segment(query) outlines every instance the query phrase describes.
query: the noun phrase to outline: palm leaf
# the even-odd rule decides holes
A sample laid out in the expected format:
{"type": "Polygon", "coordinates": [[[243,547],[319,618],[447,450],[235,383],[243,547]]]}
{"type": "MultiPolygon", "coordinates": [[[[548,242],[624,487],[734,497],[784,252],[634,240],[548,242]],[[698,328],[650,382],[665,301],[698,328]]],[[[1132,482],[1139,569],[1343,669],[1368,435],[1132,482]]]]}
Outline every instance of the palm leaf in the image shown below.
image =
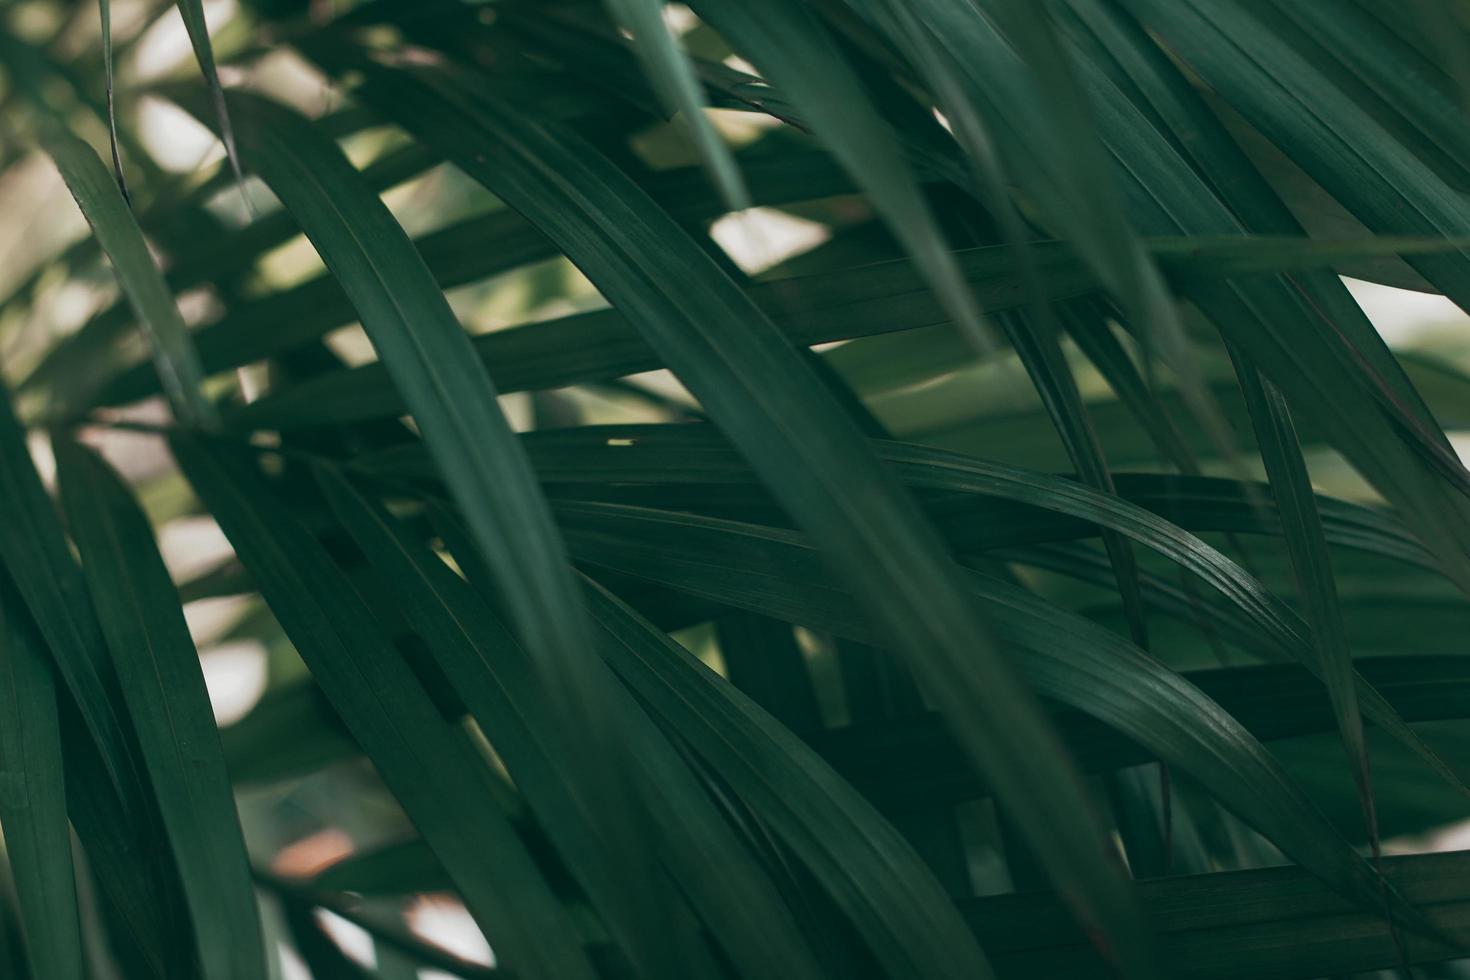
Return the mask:
{"type": "Polygon", "coordinates": [[[50,500],[33,465],[22,430],[14,416],[6,393],[0,388],[0,495],[8,503],[14,516],[0,529],[0,556],[50,650],[53,661],[76,703],[121,802],[136,814],[142,811],[142,783],[118,708],[104,680],[103,667],[107,661],[106,648],[82,571],[75,563],[50,500]]]}
{"type": "Polygon", "coordinates": [[[1467,811],[1470,477],[1456,448],[1470,421],[1467,348],[1448,319],[1466,292],[1470,6],[1369,0],[752,0],[507,0],[245,1],[224,20],[203,0],[29,2],[0,11],[0,623],[0,762],[7,873],[0,882],[0,961],[19,976],[253,976],[301,966],[315,977],[727,977],[1340,976],[1464,954],[1459,855],[1379,859],[1380,837],[1431,850],[1467,811]],[[164,99],[219,135],[225,158],[185,160],[164,99]],[[490,944],[476,953],[427,939],[459,903],[490,944]]]}
{"type": "Polygon", "coordinates": [[[572,926],[503,814],[489,784],[493,777],[465,739],[442,715],[397,652],[371,624],[372,614],[316,541],[294,519],[250,465],[191,437],[177,436],[170,444],[194,487],[208,503],[308,666],[411,820],[440,857],[477,920],[503,950],[505,960],[532,977],[594,977],[572,926]]]}
{"type": "Polygon", "coordinates": [[[242,165],[220,79],[205,14],[203,0],[176,0],[176,4],[185,25],[194,54],[211,95],[222,141],[237,181],[243,185],[242,165]]]}
{"type": "MultiPolygon", "coordinates": [[[[1055,757],[1054,780],[1039,784],[998,757],[996,739],[1015,740],[1048,758],[1055,747],[1021,690],[1003,690],[994,675],[980,685],[973,666],[980,661],[1004,672],[1000,662],[977,651],[988,649],[981,625],[959,599],[921,520],[866,449],[852,424],[818,386],[782,337],[738,289],[698,252],[682,245],[683,235],[661,211],[588,146],[490,103],[471,101],[453,88],[406,85],[397,78],[374,72],[370,85],[392,85],[393,100],[405,123],[430,139],[448,134],[445,105],[479,120],[474,147],[465,142],[463,128],[454,127],[455,158],[513,203],[542,219],[544,229],[635,322],[712,414],[746,449],[783,499],[833,547],[832,559],[849,573],[901,636],[919,674],[941,691],[955,693],[952,718],[983,768],[1005,767],[1003,796],[1030,821],[1063,821],[1050,840],[1050,870],[1078,902],[1082,914],[1147,948],[1121,882],[1107,865],[1103,843],[1065,761],[1055,757]],[[594,210],[562,191],[569,174],[581,173],[578,185],[608,187],[594,210]],[[958,708],[961,689],[996,708],[982,727],[974,713],[958,708]],[[824,477],[821,484],[789,480],[798,459],[824,477]],[[874,488],[861,502],[842,491],[854,484],[874,488]],[[672,283],[703,282],[700,290],[674,289],[672,283]],[[762,392],[749,388],[754,377],[762,377],[762,392]],[[919,628],[933,640],[917,641],[919,628]],[[659,263],[644,272],[642,262],[659,263]],[[912,588],[924,581],[923,595],[912,588]]],[[[1032,824],[1040,847],[1041,824],[1032,824]]]]}
{"type": "MultiPolygon", "coordinates": [[[[1014,659],[1018,670],[1040,693],[1096,717],[1150,748],[1159,757],[1196,777],[1232,809],[1257,825],[1283,851],[1365,907],[1378,907],[1383,896],[1375,873],[1277,767],[1271,756],[1227,714],[1177,676],[1105,630],[1064,614],[1020,589],[979,575],[967,578],[972,593],[981,599],[1002,641],[1025,651],[1014,659]]],[[[573,551],[582,560],[758,612],[869,642],[876,638],[870,617],[845,592],[814,582],[815,555],[799,535],[777,529],[617,505],[568,503],[558,508],[573,551]]],[[[1417,923],[1418,917],[1403,900],[1393,896],[1393,912],[1417,923]]]]}
{"type": "Polygon", "coordinates": [[[110,179],[99,159],[87,144],[63,131],[48,140],[48,149],[117,273],[120,282],[149,340],[158,377],[179,418],[195,425],[209,425],[216,419],[214,408],[202,395],[202,370],[186,326],[152,258],[119,186],[110,179]]]}
{"type": "Polygon", "coordinates": [[[204,681],[176,592],[154,544],[150,525],[119,479],[102,460],[73,441],[55,443],[64,508],[77,545],[120,686],[167,833],[179,865],[205,977],[218,978],[258,976],[266,967],[246,851],[204,681]]]}
{"type": "Polygon", "coordinates": [[[731,154],[705,113],[705,102],[692,66],[664,22],[662,0],[606,0],[609,11],[632,31],[634,48],[648,70],[649,76],[665,105],[679,111],[709,169],[713,180],[730,208],[737,210],[748,206],[748,193],[731,154]]]}
{"type": "MultiPolygon", "coordinates": [[[[318,474],[334,510],[370,559],[390,578],[411,622],[425,639],[452,684],[505,761],[514,779],[610,922],[626,925],[631,950],[650,937],[640,935],[637,914],[662,920],[668,957],[678,946],[667,934],[673,895],[646,895],[637,908],[620,907],[627,899],[617,860],[610,860],[596,813],[579,787],[596,784],[582,771],[588,763],[565,744],[523,651],[485,605],[441,560],[331,471],[318,474]]],[[[674,750],[627,697],[621,697],[615,678],[604,673],[599,682],[616,708],[619,728],[645,774],[661,836],[672,845],[670,873],[685,884],[703,919],[725,940],[726,954],[753,976],[816,974],[806,943],[791,929],[768,882],[746,871],[740,850],[674,750]]],[[[669,887],[661,877],[653,887],[669,887]]]]}
{"type": "Polygon", "coordinates": [[[66,816],[60,725],[54,683],[47,655],[33,624],[29,622],[8,575],[0,575],[0,627],[3,631],[3,645],[0,649],[0,690],[5,706],[0,733],[0,759],[9,785],[15,788],[0,802],[0,818],[6,830],[7,848],[25,926],[28,961],[34,976],[81,974],[83,953],[66,816]]]}

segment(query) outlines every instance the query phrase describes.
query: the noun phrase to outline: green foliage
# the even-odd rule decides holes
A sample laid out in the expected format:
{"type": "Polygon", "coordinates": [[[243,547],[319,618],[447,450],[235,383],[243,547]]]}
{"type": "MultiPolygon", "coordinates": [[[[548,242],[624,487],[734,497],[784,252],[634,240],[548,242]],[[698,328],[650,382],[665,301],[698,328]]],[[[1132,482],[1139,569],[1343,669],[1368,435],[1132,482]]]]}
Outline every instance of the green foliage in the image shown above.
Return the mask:
{"type": "Polygon", "coordinates": [[[198,0],[26,0],[0,7],[0,824],[0,956],[18,978],[277,978],[287,951],[314,977],[699,978],[1336,977],[1404,965],[1457,977],[1470,948],[1463,854],[1419,853],[1470,812],[1470,479],[1451,436],[1470,427],[1470,345],[1446,330],[1401,340],[1358,305],[1369,290],[1406,286],[1470,309],[1464,0],[704,0],[254,1],[223,17],[198,0]],[[461,949],[425,924],[442,908],[463,908],[492,954],[461,949]],[[217,679],[227,663],[247,664],[256,687],[217,679]]]}

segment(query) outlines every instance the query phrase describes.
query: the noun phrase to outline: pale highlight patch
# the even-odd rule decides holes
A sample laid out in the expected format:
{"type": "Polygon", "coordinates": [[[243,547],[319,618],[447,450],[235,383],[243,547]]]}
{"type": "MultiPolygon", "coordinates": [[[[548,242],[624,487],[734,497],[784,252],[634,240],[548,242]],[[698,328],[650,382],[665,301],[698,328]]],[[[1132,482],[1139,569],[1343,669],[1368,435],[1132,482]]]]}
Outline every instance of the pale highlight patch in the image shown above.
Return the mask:
{"type": "Polygon", "coordinates": [[[260,642],[246,639],[220,644],[202,652],[200,658],[201,668],[217,725],[224,727],[239,721],[253,709],[265,692],[268,680],[267,650],[260,642]]]}
{"type": "Polygon", "coordinates": [[[218,566],[233,556],[234,552],[223,532],[212,518],[203,516],[191,516],[171,520],[156,531],[160,552],[174,582],[185,582],[218,566]]]}
{"type": "Polygon", "coordinates": [[[438,894],[418,896],[405,912],[410,929],[421,938],[438,946],[466,961],[492,967],[496,965],[494,953],[467,910],[459,900],[447,895],[438,894]]]}
{"type": "Polygon", "coordinates": [[[213,643],[221,637],[224,632],[238,621],[249,601],[246,596],[219,596],[197,600],[184,606],[185,617],[193,642],[198,646],[203,647],[213,643]]]}
{"type": "Polygon", "coordinates": [[[192,172],[204,163],[223,156],[223,148],[212,132],[186,112],[170,102],[146,95],[139,98],[137,135],[154,160],[165,169],[182,173],[192,172]]]}
{"type": "Polygon", "coordinates": [[[1387,344],[1398,346],[1414,341],[1430,330],[1442,329],[1448,326],[1470,327],[1470,317],[1445,296],[1414,291],[1349,278],[1340,277],[1387,344]]]}
{"type": "Polygon", "coordinates": [[[822,224],[793,216],[771,208],[756,207],[724,215],[711,226],[710,235],[745,273],[755,275],[830,239],[830,230],[822,224]]]}
{"type": "Polygon", "coordinates": [[[311,973],[296,951],[286,944],[278,944],[277,949],[281,969],[280,980],[313,980],[311,973]]]}
{"type": "Polygon", "coordinates": [[[347,957],[363,966],[371,969],[377,967],[377,957],[374,940],[370,934],[360,926],[328,910],[316,909],[313,914],[326,933],[341,949],[347,957]]]}

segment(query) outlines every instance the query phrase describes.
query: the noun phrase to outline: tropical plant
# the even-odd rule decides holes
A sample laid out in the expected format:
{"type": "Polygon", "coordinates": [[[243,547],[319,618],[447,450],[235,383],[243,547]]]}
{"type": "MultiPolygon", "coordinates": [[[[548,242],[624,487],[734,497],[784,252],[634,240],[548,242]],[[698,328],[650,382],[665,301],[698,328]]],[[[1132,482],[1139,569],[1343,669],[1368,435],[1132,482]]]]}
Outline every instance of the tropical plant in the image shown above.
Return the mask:
{"type": "Polygon", "coordinates": [[[1470,940],[1470,858],[1437,850],[1432,832],[1470,816],[1470,477],[1446,432],[1470,427],[1470,347],[1450,332],[1389,347],[1357,297],[1384,286],[1437,294],[1470,311],[1470,11],[1457,0],[437,0],[404,2],[12,0],[0,7],[0,807],[9,875],[0,891],[0,959],[15,978],[426,977],[973,980],[978,977],[1320,977],[1428,963],[1417,975],[1453,976],[1470,940]],[[428,911],[465,909],[494,952],[455,952],[423,925],[428,911]],[[232,711],[226,666],[256,673],[232,711]]]}

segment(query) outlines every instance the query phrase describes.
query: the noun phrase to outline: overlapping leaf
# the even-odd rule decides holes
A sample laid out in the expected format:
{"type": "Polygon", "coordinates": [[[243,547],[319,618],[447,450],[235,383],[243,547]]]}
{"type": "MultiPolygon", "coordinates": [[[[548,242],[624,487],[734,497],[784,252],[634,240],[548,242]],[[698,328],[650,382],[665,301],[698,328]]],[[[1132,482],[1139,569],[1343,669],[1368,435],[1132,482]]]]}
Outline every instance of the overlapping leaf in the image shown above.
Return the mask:
{"type": "MultiPolygon", "coordinates": [[[[1259,827],[1283,851],[1365,907],[1377,907],[1382,893],[1377,875],[1278,768],[1270,754],[1220,708],[1179,677],[1134,649],[1114,634],[1062,612],[1022,590],[979,575],[966,578],[969,589],[983,603],[1004,642],[1020,649],[1014,660],[1021,673],[1041,694],[1092,715],[1143,744],[1159,757],[1194,775],[1226,804],[1259,827]]],[[[557,508],[575,554],[583,560],[759,612],[868,641],[876,638],[871,619],[847,593],[814,577],[818,557],[800,535],[777,529],[617,505],[567,503],[557,508]]],[[[1395,914],[1418,919],[1402,899],[1394,899],[1395,914]]]]}
{"type": "Polygon", "coordinates": [[[63,502],[112,657],[111,661],[141,747],[143,759],[188,898],[204,976],[211,978],[255,978],[264,971],[266,958],[244,842],[204,680],[175,589],[156,547],[148,520],[119,479],[102,460],[73,441],[55,443],[63,502]]]}
{"type": "Polygon", "coordinates": [[[983,625],[963,601],[923,518],[886,474],[857,431],[768,319],[633,183],[581,142],[495,103],[479,100],[447,75],[432,85],[370,67],[365,95],[422,137],[439,145],[472,174],[533,219],[632,321],[749,457],[783,501],[821,540],[832,563],[853,582],[939,697],[957,732],[1047,853],[1047,868],[1088,919],[1112,936],[1116,952],[1139,973],[1148,973],[1148,940],[1117,870],[1108,866],[1107,849],[1083,792],[1037,713],[986,639],[983,625]]]}
{"type": "Polygon", "coordinates": [[[595,978],[564,907],[555,898],[488,787],[493,777],[462,732],[443,716],[386,636],[374,627],[372,614],[320,545],[274,498],[274,492],[250,464],[197,439],[179,436],[171,444],[190,481],[215,515],[312,673],[411,820],[439,856],[473,915],[519,973],[534,977],[595,978]]]}
{"type": "MultiPolygon", "coordinates": [[[[639,950],[638,916],[672,904],[672,895],[643,896],[638,908],[625,907],[626,893],[613,878],[617,865],[605,859],[605,839],[596,811],[589,808],[584,788],[595,783],[559,731],[524,653],[479,597],[440,560],[381,510],[356,493],[342,477],[325,470],[320,477],[336,514],[371,560],[388,576],[408,615],[453,686],[504,759],[517,784],[609,921],[627,930],[630,949],[639,950]]],[[[613,702],[622,738],[628,740],[651,793],[658,798],[653,815],[670,850],[666,866],[725,945],[727,955],[751,976],[817,976],[811,952],[792,928],[771,885],[754,869],[675,751],[618,686],[615,678],[604,671],[597,684],[613,702]]],[[[696,940],[677,918],[671,928],[687,930],[681,939],[670,938],[665,918],[662,954],[654,953],[650,968],[678,969],[678,942],[686,944],[684,972],[713,969],[686,948],[696,940]]]]}
{"type": "Polygon", "coordinates": [[[0,764],[7,788],[0,800],[0,817],[5,829],[8,853],[26,932],[26,950],[31,969],[36,976],[81,975],[83,954],[66,809],[60,724],[52,669],[46,652],[6,573],[0,573],[0,726],[0,764]]]}

